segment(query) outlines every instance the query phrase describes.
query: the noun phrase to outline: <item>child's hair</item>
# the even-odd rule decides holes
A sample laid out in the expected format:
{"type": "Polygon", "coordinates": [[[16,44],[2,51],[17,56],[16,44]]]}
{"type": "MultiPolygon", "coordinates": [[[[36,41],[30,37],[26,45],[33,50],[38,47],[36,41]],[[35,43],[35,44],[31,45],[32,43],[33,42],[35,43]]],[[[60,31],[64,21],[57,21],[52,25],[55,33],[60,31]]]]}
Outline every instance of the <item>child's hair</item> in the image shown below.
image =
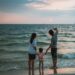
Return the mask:
{"type": "Polygon", "coordinates": [[[49,30],[49,34],[53,36],[54,34],[53,30],[49,30]]]}
{"type": "Polygon", "coordinates": [[[43,52],[43,48],[39,48],[39,52],[42,53],[43,52]]]}

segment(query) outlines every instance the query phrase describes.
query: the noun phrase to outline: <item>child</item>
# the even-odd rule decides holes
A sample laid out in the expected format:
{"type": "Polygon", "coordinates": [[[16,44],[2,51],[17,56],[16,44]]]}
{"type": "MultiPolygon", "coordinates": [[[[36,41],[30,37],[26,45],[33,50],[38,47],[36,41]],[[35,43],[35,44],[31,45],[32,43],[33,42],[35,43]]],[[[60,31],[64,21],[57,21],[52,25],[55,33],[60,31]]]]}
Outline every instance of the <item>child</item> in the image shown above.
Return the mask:
{"type": "Polygon", "coordinates": [[[40,75],[44,75],[44,62],[43,64],[44,59],[45,58],[43,58],[45,54],[43,52],[43,48],[39,48],[38,59],[39,57],[39,71],[40,75]]]}

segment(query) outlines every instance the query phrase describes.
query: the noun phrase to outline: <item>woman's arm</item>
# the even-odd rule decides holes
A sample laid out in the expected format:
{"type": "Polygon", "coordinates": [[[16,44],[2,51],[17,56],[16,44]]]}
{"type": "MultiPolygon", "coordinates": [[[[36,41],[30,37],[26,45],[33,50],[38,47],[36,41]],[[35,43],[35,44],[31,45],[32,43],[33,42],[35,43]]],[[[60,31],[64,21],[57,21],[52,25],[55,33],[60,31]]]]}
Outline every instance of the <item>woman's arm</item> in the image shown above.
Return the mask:
{"type": "Polygon", "coordinates": [[[34,47],[32,44],[32,47],[36,50],[37,49],[35,45],[34,47]]]}
{"type": "Polygon", "coordinates": [[[36,50],[37,48],[36,49],[37,45],[37,42],[34,40],[32,44],[31,44],[34,49],[36,50]]]}
{"type": "Polygon", "coordinates": [[[58,33],[58,29],[56,28],[53,29],[56,31],[57,35],[58,33]]]}
{"type": "Polygon", "coordinates": [[[44,54],[48,54],[47,53],[51,46],[50,46],[46,49],[46,53],[44,54]]]}

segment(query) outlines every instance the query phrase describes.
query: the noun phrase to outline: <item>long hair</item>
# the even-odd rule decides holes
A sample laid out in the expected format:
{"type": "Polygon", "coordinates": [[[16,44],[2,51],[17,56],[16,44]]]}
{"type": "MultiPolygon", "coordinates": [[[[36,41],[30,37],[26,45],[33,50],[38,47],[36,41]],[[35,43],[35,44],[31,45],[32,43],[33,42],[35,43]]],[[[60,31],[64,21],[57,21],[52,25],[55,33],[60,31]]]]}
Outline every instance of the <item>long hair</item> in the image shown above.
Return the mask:
{"type": "Polygon", "coordinates": [[[36,37],[36,33],[32,33],[30,40],[31,45],[33,41],[36,37]]]}

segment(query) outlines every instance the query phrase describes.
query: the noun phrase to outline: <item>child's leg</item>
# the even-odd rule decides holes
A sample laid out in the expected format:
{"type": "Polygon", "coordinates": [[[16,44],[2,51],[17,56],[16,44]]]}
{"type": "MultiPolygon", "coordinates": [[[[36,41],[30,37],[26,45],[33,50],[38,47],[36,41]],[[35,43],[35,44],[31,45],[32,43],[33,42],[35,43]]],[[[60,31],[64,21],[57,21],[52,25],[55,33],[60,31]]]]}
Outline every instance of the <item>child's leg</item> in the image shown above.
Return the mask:
{"type": "Polygon", "coordinates": [[[42,75],[44,75],[44,65],[42,60],[41,64],[42,62],[42,75]]]}
{"type": "Polygon", "coordinates": [[[41,75],[41,62],[39,60],[39,74],[41,75]]]}

